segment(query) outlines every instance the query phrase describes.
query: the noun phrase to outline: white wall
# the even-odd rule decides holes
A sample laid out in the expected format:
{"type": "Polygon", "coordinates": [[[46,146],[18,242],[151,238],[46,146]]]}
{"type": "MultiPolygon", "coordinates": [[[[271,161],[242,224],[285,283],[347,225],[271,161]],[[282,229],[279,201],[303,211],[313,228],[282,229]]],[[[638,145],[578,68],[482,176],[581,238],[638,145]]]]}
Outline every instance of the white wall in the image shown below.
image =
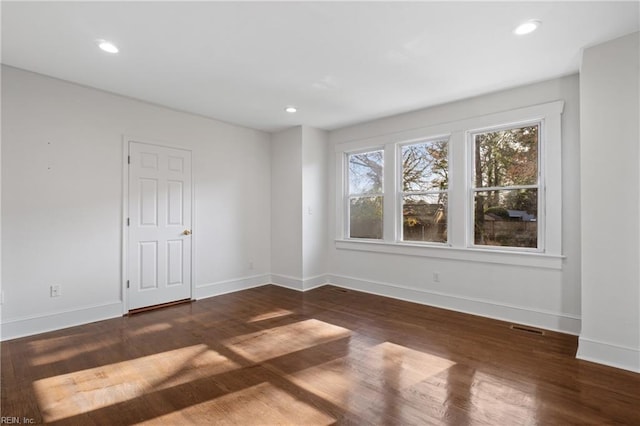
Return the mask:
{"type": "Polygon", "coordinates": [[[297,126],[272,135],[271,142],[271,156],[272,166],[271,193],[272,203],[271,220],[272,234],[271,249],[272,255],[271,270],[274,275],[274,280],[280,284],[299,289],[299,282],[302,278],[302,142],[302,127],[297,126]]]}
{"type": "Polygon", "coordinates": [[[328,246],[327,227],[327,179],[328,134],[324,131],[304,126],[302,130],[302,149],[303,211],[303,266],[302,275],[304,282],[304,287],[308,288],[325,282],[327,269],[327,250],[328,246]]]}
{"type": "Polygon", "coordinates": [[[639,81],[640,77],[639,58],[639,32],[584,50],[580,77],[581,117],[582,255],[582,330],[580,336],[578,357],[635,371],[640,371],[640,180],[639,81]]]}
{"type": "MultiPolygon", "coordinates": [[[[2,161],[1,152],[2,154],[1,144],[2,138],[0,134],[0,321],[3,317],[4,293],[2,283],[2,243],[1,245],[2,237],[2,222],[1,218],[2,206],[2,161]]],[[[0,118],[2,117],[2,102],[0,102],[0,118]]],[[[0,83],[2,80],[2,67],[0,67],[0,83]]],[[[2,332],[0,326],[0,341],[2,338],[2,332]]],[[[0,130],[2,125],[0,120],[0,130]]]]}
{"type": "Polygon", "coordinates": [[[327,259],[327,157],[328,136],[327,132],[306,126],[297,126],[272,135],[272,279],[274,283],[298,290],[305,290],[326,283],[327,259]]]}
{"type": "Polygon", "coordinates": [[[302,126],[272,135],[148,104],[7,67],[2,67],[2,283],[6,301],[2,307],[2,335],[4,339],[120,315],[123,311],[121,278],[122,138],[123,134],[193,150],[195,197],[194,241],[196,297],[204,297],[273,281],[303,290],[329,278],[333,283],[375,293],[577,334],[582,316],[579,357],[638,371],[640,367],[640,157],[638,119],[638,33],[586,50],[581,75],[561,78],[326,132],[302,126]],[[559,100],[564,100],[562,159],[563,262],[560,270],[335,249],[335,168],[332,148],[338,144],[559,100]],[[49,298],[49,285],[62,285],[62,297],[49,298]],[[440,272],[440,283],[430,280],[433,271],[440,272]]]}
{"type": "Polygon", "coordinates": [[[579,357],[640,372],[640,214],[639,45],[637,33],[585,50],[580,77],[569,76],[326,132],[301,125],[273,135],[140,102],[9,67],[2,67],[2,148],[1,167],[2,290],[5,298],[1,310],[3,339],[121,315],[123,311],[121,269],[123,135],[193,150],[195,191],[194,228],[195,298],[206,297],[273,281],[302,291],[329,280],[337,285],[575,334],[580,331],[579,357]],[[562,157],[562,233],[564,259],[561,270],[335,249],[335,165],[333,147],[340,144],[553,101],[564,99],[562,157]],[[62,297],[49,298],[49,285],[62,286],[62,297]],[[434,271],[440,273],[440,283],[431,282],[434,271]]]}
{"type": "Polygon", "coordinates": [[[197,298],[269,282],[271,229],[271,168],[269,134],[163,108],[8,67],[2,67],[2,279],[5,298],[2,314],[2,338],[9,338],[122,314],[121,258],[123,134],[192,150],[195,195],[194,228],[195,281],[197,298]],[[62,297],[48,297],[51,284],[61,285],[62,297]]]}
{"type": "MultiPolygon", "coordinates": [[[[562,186],[563,202],[562,235],[564,259],[560,270],[527,266],[502,265],[464,260],[443,259],[338,249],[332,244],[329,250],[330,281],[343,286],[456,310],[577,334],[580,329],[580,287],[579,108],[579,77],[575,75],[386,118],[330,132],[331,146],[386,135],[559,100],[566,101],[562,120],[562,186]],[[432,273],[439,272],[441,282],[433,282],[432,273]]],[[[331,212],[335,212],[335,161],[330,161],[329,206],[331,212]]],[[[335,220],[331,216],[329,226],[332,233],[335,228],[335,220]]]]}

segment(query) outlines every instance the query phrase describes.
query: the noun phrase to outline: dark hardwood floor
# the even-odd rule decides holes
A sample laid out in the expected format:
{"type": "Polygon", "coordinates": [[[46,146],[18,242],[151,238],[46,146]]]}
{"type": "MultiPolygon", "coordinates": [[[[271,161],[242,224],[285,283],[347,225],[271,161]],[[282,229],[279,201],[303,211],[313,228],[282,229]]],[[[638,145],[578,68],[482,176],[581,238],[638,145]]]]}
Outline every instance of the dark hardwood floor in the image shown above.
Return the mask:
{"type": "Polygon", "coordinates": [[[640,425],[640,375],[575,359],[576,337],[550,332],[540,335],[512,329],[508,323],[326,286],[303,294],[271,285],[186,304],[1,343],[1,415],[30,419],[37,423],[92,425],[161,424],[319,425],[338,424],[560,425],[579,424],[617,424],[640,425]]]}

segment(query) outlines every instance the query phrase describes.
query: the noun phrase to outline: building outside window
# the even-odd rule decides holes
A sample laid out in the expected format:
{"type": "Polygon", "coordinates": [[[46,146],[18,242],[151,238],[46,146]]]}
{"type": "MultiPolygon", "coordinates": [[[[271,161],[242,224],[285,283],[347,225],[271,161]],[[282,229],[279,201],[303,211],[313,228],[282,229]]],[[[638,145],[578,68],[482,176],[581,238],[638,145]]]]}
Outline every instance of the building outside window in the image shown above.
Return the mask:
{"type": "Polygon", "coordinates": [[[543,265],[556,268],[562,263],[561,118],[564,101],[554,102],[491,114],[344,143],[336,146],[338,191],[341,195],[337,198],[336,243],[337,248],[456,259],[460,258],[520,265],[543,265]]]}
{"type": "Polygon", "coordinates": [[[538,248],[539,188],[539,130],[540,124],[536,124],[493,130],[472,134],[472,151],[474,156],[472,178],[473,234],[473,246],[494,246],[532,248],[538,248]]]}
{"type": "Polygon", "coordinates": [[[401,187],[401,193],[402,241],[413,241],[447,243],[448,185],[448,140],[434,140],[400,146],[400,168],[402,172],[401,187]]]}

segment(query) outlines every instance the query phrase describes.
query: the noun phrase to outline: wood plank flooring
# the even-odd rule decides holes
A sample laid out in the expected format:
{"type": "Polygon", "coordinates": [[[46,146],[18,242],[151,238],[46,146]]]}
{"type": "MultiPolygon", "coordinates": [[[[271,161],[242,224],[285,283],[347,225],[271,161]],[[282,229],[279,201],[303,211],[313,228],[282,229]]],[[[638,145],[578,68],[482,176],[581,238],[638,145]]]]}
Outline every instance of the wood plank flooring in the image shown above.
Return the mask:
{"type": "Polygon", "coordinates": [[[114,319],[1,343],[1,415],[51,424],[106,425],[150,424],[165,425],[207,424],[224,425],[434,424],[459,425],[478,424],[505,425],[640,424],[640,375],[575,359],[576,337],[546,331],[544,336],[511,329],[507,323],[327,286],[303,293],[272,286],[266,286],[132,316],[114,319]]]}

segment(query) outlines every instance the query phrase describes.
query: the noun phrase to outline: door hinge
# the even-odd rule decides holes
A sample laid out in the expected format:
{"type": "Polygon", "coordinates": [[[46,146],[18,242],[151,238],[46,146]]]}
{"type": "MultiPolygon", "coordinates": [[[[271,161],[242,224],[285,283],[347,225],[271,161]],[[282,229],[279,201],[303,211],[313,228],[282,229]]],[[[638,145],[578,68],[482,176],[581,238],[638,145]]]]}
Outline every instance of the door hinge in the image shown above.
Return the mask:
{"type": "Polygon", "coordinates": [[[127,280],[127,288],[130,288],[130,282],[131,281],[127,280]]]}
{"type": "Polygon", "coordinates": [[[127,226],[130,226],[130,218],[127,218],[127,226]]]}
{"type": "Polygon", "coordinates": [[[129,154],[128,159],[128,164],[131,164],[131,157],[129,154]]]}

